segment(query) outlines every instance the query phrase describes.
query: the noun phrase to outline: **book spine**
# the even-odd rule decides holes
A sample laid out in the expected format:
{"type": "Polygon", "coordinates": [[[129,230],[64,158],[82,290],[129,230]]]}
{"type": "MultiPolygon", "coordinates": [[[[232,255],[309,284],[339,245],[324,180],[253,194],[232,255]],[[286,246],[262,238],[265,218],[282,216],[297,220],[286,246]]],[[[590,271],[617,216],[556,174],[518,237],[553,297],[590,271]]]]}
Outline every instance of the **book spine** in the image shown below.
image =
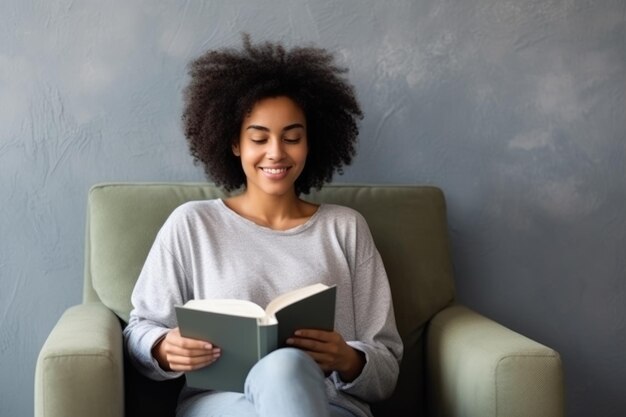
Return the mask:
{"type": "Polygon", "coordinates": [[[260,359],[277,348],[277,325],[259,325],[258,328],[258,358],[260,359]]]}

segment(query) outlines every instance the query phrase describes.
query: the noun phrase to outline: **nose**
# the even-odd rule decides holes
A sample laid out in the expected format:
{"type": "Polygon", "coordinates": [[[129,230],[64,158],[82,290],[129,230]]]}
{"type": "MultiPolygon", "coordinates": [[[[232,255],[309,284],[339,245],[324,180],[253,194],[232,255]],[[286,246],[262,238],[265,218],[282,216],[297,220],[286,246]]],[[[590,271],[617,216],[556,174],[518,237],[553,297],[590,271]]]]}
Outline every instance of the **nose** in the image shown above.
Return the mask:
{"type": "Polygon", "coordinates": [[[284,144],[280,138],[273,138],[268,141],[268,147],[266,155],[269,160],[276,161],[282,160],[285,154],[284,149],[284,144]]]}

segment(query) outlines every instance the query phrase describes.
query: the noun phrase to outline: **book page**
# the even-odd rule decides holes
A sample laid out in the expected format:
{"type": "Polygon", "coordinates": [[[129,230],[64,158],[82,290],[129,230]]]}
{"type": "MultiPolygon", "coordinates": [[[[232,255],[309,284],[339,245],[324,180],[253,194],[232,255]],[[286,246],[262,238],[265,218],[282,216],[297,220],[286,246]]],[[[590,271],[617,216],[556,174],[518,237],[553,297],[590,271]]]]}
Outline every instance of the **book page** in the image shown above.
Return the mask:
{"type": "Polygon", "coordinates": [[[289,305],[323,291],[329,288],[326,284],[318,283],[291,291],[283,294],[277,297],[268,304],[265,310],[267,315],[270,319],[270,320],[274,318],[276,312],[289,305]]]}
{"type": "Polygon", "coordinates": [[[199,299],[191,300],[185,303],[184,307],[196,310],[246,317],[259,319],[264,317],[266,313],[260,306],[250,301],[233,299],[199,299]]]}

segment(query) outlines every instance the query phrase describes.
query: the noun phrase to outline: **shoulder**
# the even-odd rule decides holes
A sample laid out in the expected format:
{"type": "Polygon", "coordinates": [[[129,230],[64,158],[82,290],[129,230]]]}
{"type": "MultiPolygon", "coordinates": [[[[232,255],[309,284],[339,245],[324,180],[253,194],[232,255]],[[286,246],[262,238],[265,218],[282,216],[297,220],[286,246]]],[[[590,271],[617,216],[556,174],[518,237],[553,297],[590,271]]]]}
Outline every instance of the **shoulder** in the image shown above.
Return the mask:
{"type": "Polygon", "coordinates": [[[184,231],[188,232],[192,230],[195,226],[209,222],[215,221],[220,214],[222,203],[218,198],[214,200],[209,200],[191,201],[184,203],[173,210],[164,223],[162,228],[162,232],[180,233],[184,231]]]}
{"type": "Polygon", "coordinates": [[[188,201],[175,208],[170,215],[168,220],[177,220],[194,218],[218,213],[221,209],[222,203],[220,199],[214,199],[210,200],[188,201]]]}
{"type": "Polygon", "coordinates": [[[321,213],[325,220],[331,222],[337,226],[357,230],[355,231],[364,230],[369,230],[367,222],[364,216],[355,209],[345,206],[333,204],[323,204],[321,207],[322,212],[321,213]]]}
{"type": "Polygon", "coordinates": [[[321,215],[327,237],[334,234],[346,254],[354,265],[359,265],[365,259],[369,259],[376,251],[376,249],[372,234],[365,218],[361,213],[352,208],[344,206],[331,204],[323,204],[321,215]]]}
{"type": "Polygon", "coordinates": [[[328,204],[326,203],[321,205],[321,207],[324,211],[326,213],[341,219],[361,221],[365,221],[365,220],[361,213],[354,209],[349,207],[335,204],[328,204]]]}

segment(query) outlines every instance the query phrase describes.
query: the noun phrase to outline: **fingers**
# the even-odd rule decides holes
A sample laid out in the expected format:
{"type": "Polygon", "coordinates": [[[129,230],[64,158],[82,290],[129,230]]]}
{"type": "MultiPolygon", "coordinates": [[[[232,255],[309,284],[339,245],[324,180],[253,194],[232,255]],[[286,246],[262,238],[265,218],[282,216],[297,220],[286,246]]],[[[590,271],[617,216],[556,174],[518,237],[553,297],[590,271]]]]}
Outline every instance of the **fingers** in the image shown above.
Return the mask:
{"type": "Polygon", "coordinates": [[[214,347],[210,342],[194,339],[183,337],[180,333],[179,328],[175,328],[168,332],[165,338],[165,342],[173,348],[176,348],[182,351],[205,351],[213,349],[214,347]]]}
{"type": "Polygon", "coordinates": [[[310,329],[302,329],[295,332],[293,337],[290,338],[286,341],[288,345],[309,351],[315,352],[326,353],[335,356],[339,354],[343,345],[347,346],[341,335],[336,332],[332,332],[310,329]]]}
{"type": "Polygon", "coordinates": [[[215,351],[209,351],[204,354],[198,354],[195,356],[189,356],[187,352],[183,352],[182,354],[171,352],[166,353],[166,358],[172,371],[187,372],[207,366],[215,362],[220,357],[220,353],[215,351]]]}
{"type": "Polygon", "coordinates": [[[208,342],[194,339],[186,338],[180,335],[180,329],[176,328],[169,331],[166,335],[153,349],[153,355],[163,369],[170,371],[188,371],[198,369],[211,364],[217,360],[220,356],[221,350],[208,342]]]}
{"type": "Polygon", "coordinates": [[[341,349],[344,345],[347,345],[340,334],[334,331],[330,332],[326,331],[310,329],[302,329],[295,332],[293,337],[292,337],[287,340],[287,344],[307,350],[310,350],[320,352],[326,352],[334,355],[338,354],[341,349]]]}
{"type": "Polygon", "coordinates": [[[329,342],[337,342],[344,341],[340,334],[334,331],[327,331],[312,329],[302,329],[295,331],[295,336],[329,342]]]}
{"type": "Polygon", "coordinates": [[[307,354],[313,358],[324,373],[328,376],[330,372],[335,371],[339,372],[340,378],[346,382],[353,381],[361,372],[365,364],[365,355],[348,345],[340,334],[336,332],[330,332],[318,330],[304,329],[295,332],[294,336],[287,340],[287,344],[304,350],[307,354]]]}
{"type": "Polygon", "coordinates": [[[350,348],[343,339],[337,332],[331,332],[307,329],[305,330],[299,330],[295,332],[294,336],[287,340],[287,344],[293,347],[299,348],[303,350],[313,358],[324,372],[328,372],[342,368],[342,364],[346,359],[346,350],[350,348]]]}

